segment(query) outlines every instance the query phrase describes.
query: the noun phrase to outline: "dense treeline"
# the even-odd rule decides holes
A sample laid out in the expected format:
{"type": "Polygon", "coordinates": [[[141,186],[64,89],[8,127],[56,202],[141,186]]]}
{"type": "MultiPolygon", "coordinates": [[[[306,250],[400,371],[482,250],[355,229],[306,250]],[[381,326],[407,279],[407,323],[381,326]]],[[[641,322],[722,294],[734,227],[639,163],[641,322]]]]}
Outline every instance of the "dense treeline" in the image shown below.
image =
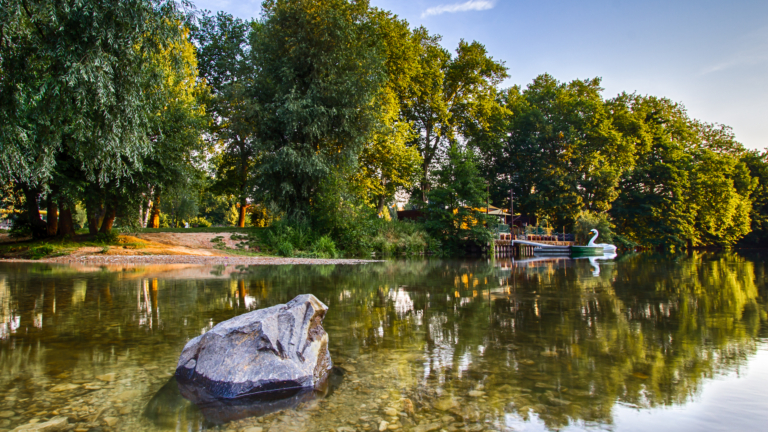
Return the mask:
{"type": "Polygon", "coordinates": [[[458,254],[464,240],[486,241],[490,234],[481,208],[487,200],[508,209],[512,191],[516,212],[559,229],[581,229],[588,222],[614,228],[618,241],[653,246],[729,246],[741,241],[756,245],[768,240],[768,165],[765,154],[744,149],[728,127],[690,119],[683,106],[663,98],[624,93],[606,100],[598,78],[562,83],[545,73],[525,87],[500,88],[507,75],[505,64],[492,58],[481,43],[461,41],[453,52],[440,45],[441,38],[359,0],[266,0],[260,20],[242,20],[227,14],[185,9],[174,2],[157,0],[64,4],[58,2],[9,0],[0,7],[0,171],[4,208],[16,211],[16,228],[29,230],[36,238],[73,235],[81,226],[93,234],[110,232],[115,225],[134,228],[185,224],[284,225],[274,231],[273,243],[287,252],[298,247],[290,242],[335,241],[346,253],[363,253],[401,243],[406,250],[429,248],[458,254]],[[396,199],[424,212],[425,222],[417,226],[387,221],[396,199]]]}

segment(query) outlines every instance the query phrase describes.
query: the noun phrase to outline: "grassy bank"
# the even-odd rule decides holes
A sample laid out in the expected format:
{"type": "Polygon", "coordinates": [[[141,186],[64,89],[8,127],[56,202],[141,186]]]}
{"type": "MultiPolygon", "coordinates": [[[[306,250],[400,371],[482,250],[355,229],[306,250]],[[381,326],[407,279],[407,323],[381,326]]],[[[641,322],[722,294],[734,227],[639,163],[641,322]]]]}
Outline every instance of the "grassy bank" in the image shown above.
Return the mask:
{"type": "Polygon", "coordinates": [[[0,243],[0,258],[7,259],[42,259],[68,255],[84,247],[98,248],[101,253],[108,253],[111,247],[115,247],[134,250],[146,248],[146,242],[134,237],[120,236],[113,234],[100,234],[95,236],[87,235],[78,235],[73,238],[55,238],[36,240],[26,240],[9,243],[0,243]]]}

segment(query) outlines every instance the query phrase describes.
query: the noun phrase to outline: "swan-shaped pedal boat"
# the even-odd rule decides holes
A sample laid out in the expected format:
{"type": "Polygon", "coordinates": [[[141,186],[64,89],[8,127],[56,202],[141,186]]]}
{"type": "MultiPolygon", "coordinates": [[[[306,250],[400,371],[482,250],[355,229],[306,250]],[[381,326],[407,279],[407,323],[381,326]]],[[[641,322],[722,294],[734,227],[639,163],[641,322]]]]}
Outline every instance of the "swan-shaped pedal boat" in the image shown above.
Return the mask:
{"type": "Polygon", "coordinates": [[[589,233],[594,233],[594,235],[586,246],[591,247],[602,247],[605,253],[616,253],[617,249],[615,245],[609,244],[599,243],[595,243],[595,240],[599,237],[599,233],[596,229],[592,229],[589,233]]]}

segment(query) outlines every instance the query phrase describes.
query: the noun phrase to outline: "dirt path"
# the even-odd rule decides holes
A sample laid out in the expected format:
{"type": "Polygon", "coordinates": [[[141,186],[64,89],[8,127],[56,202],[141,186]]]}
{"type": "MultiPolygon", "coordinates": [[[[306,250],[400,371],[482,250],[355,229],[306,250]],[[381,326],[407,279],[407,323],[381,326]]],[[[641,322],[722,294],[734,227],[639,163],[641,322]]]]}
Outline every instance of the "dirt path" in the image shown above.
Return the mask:
{"type": "Polygon", "coordinates": [[[241,240],[232,240],[231,237],[234,233],[223,233],[141,233],[135,236],[141,239],[173,246],[178,246],[195,249],[214,249],[215,243],[211,242],[214,238],[221,237],[221,241],[225,244],[227,248],[236,249],[241,240]]]}
{"type": "Polygon", "coordinates": [[[135,237],[122,235],[119,238],[121,244],[101,247],[87,246],[77,248],[66,255],[36,260],[18,259],[0,259],[0,262],[41,262],[71,264],[82,266],[114,266],[171,265],[279,265],[302,264],[355,264],[380,262],[376,260],[289,258],[231,255],[225,250],[214,249],[215,243],[211,241],[218,236],[228,248],[235,249],[240,241],[230,239],[232,233],[142,233],[135,237]]]}

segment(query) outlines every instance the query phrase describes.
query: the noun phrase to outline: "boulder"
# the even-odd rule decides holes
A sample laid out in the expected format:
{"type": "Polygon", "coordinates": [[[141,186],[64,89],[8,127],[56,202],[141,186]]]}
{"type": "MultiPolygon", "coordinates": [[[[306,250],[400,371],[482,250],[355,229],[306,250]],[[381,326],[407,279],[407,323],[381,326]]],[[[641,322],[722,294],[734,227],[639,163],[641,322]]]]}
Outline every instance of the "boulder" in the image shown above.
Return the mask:
{"type": "Polygon", "coordinates": [[[195,392],[197,400],[232,399],[267,392],[317,387],[324,385],[332,366],[328,345],[328,337],[321,324],[328,308],[314,296],[308,294],[298,296],[288,303],[250,312],[220,323],[204,334],[189,341],[182,351],[176,370],[176,376],[180,384],[188,387],[192,385],[200,390],[195,392]]]}

